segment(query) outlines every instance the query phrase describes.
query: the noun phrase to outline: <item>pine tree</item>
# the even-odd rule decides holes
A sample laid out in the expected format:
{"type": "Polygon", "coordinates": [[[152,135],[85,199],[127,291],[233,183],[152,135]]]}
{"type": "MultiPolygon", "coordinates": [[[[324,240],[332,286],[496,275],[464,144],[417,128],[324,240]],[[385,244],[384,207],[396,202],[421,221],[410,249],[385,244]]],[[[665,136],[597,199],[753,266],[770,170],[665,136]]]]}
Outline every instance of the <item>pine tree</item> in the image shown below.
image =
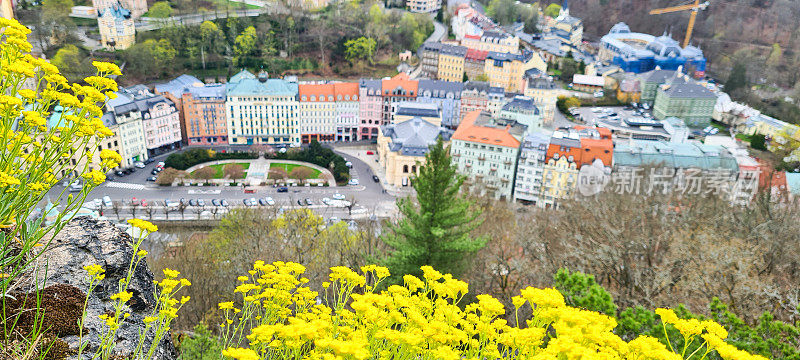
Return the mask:
{"type": "Polygon", "coordinates": [[[444,273],[450,273],[456,276],[460,275],[470,256],[487,244],[485,238],[472,238],[469,233],[480,224],[480,211],[475,210],[471,201],[460,196],[459,190],[466,177],[458,174],[449,154],[449,147],[445,148],[440,137],[436,144],[431,146],[426,158],[426,163],[421,167],[419,176],[413,179],[412,184],[417,194],[416,200],[409,198],[398,200],[398,207],[403,216],[397,223],[389,226],[389,231],[381,237],[382,241],[392,249],[383,262],[390,269],[396,282],[401,282],[402,275],[409,274],[421,276],[420,266],[429,265],[444,273]]]}
{"type": "Polygon", "coordinates": [[[746,68],[744,64],[738,61],[734,66],[729,76],[728,80],[725,84],[725,90],[730,93],[738,89],[743,88],[747,86],[747,81],[746,68]]]}

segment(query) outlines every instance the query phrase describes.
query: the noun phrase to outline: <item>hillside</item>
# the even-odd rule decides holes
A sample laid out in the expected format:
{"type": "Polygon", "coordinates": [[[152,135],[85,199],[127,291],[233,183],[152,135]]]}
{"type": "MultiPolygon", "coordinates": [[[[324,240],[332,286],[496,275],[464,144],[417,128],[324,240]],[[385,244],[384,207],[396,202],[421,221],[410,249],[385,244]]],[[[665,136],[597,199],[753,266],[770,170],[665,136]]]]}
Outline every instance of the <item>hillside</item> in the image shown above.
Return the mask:
{"type": "MultiPolygon", "coordinates": [[[[792,64],[800,63],[800,30],[800,1],[792,0],[709,0],[711,6],[699,14],[692,42],[703,49],[710,62],[709,74],[724,80],[735,61],[746,61],[748,68],[748,76],[751,82],[772,85],[787,89],[794,87],[800,74],[792,64]]],[[[659,34],[670,28],[676,39],[683,39],[689,17],[688,12],[659,15],[648,15],[650,9],[680,5],[689,2],[681,0],[584,0],[570,2],[571,13],[584,19],[586,40],[597,41],[617,22],[624,21],[635,31],[659,34]],[[603,14],[600,16],[592,16],[588,14],[603,14]]]]}

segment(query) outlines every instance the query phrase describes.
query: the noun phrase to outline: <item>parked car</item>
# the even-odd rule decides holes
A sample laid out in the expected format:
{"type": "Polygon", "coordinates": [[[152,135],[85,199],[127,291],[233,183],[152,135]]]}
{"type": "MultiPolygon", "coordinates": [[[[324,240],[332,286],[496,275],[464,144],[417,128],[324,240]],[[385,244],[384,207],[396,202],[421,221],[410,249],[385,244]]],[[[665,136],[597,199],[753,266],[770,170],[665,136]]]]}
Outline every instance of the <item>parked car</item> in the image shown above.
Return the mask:
{"type": "Polygon", "coordinates": [[[212,199],[212,205],[215,206],[220,206],[221,204],[219,200],[217,199],[212,199]]]}
{"type": "Polygon", "coordinates": [[[155,182],[157,180],[157,176],[151,176],[146,179],[146,181],[151,182],[155,182]]]}
{"type": "Polygon", "coordinates": [[[305,200],[304,198],[305,205],[309,206],[314,205],[314,203],[310,198],[306,198],[305,200]]]}
{"type": "Polygon", "coordinates": [[[125,175],[126,175],[123,171],[119,170],[118,170],[114,172],[114,174],[120,177],[124,176],[125,175]]]}
{"type": "Polygon", "coordinates": [[[376,175],[372,175],[372,177],[373,181],[377,183],[381,181],[380,180],[378,176],[376,175]]]}
{"type": "Polygon", "coordinates": [[[148,206],[148,202],[145,199],[141,199],[140,201],[140,205],[144,207],[148,206]]]}
{"type": "Polygon", "coordinates": [[[275,204],[275,202],[273,198],[268,196],[269,197],[265,197],[264,199],[267,204],[267,205],[272,206],[276,205],[275,204]]]}
{"type": "Polygon", "coordinates": [[[336,200],[344,200],[345,198],[344,194],[336,193],[332,195],[332,198],[336,200]]]}
{"type": "Polygon", "coordinates": [[[105,207],[112,207],[113,203],[110,197],[106,195],[107,196],[103,196],[102,200],[105,207]]]}
{"type": "Polygon", "coordinates": [[[288,192],[288,188],[284,186],[283,187],[279,187],[277,190],[278,193],[284,193],[288,192]]]}
{"type": "Polygon", "coordinates": [[[258,204],[261,206],[267,206],[266,200],[262,199],[264,198],[259,198],[258,200],[258,204]]]}
{"type": "Polygon", "coordinates": [[[149,158],[143,162],[146,165],[153,163],[155,161],[151,158],[149,158]]]}
{"type": "Polygon", "coordinates": [[[114,177],[110,175],[106,175],[106,181],[114,181],[114,177]]]}
{"type": "Polygon", "coordinates": [[[352,168],[353,166],[352,162],[348,161],[344,164],[349,168],[352,168]]]}
{"type": "Polygon", "coordinates": [[[159,173],[160,172],[155,169],[154,168],[151,172],[152,175],[158,175],[159,173]]]}
{"type": "Polygon", "coordinates": [[[321,199],[322,203],[326,205],[330,205],[331,203],[331,199],[327,197],[325,197],[321,199]]]}
{"type": "Polygon", "coordinates": [[[137,162],[135,162],[134,165],[136,168],[144,168],[145,166],[145,164],[143,162],[139,161],[137,162]]]}
{"type": "Polygon", "coordinates": [[[298,205],[303,206],[304,204],[303,200],[302,199],[298,199],[297,202],[298,205]]]}
{"type": "Polygon", "coordinates": [[[367,151],[366,154],[369,155],[374,155],[374,152],[372,151],[367,151]]]}
{"type": "Polygon", "coordinates": [[[251,199],[243,199],[243,204],[248,207],[253,206],[253,205],[250,200],[251,199]]]}
{"type": "Polygon", "coordinates": [[[593,97],[598,98],[602,98],[604,96],[604,92],[602,91],[597,91],[593,93],[593,97]]]}
{"type": "Polygon", "coordinates": [[[220,202],[223,207],[228,207],[229,205],[228,201],[224,199],[223,198],[220,202]]]}
{"type": "Polygon", "coordinates": [[[198,205],[198,201],[195,199],[190,199],[188,203],[191,206],[196,206],[198,205]]]}
{"type": "Polygon", "coordinates": [[[167,199],[166,201],[165,199],[165,204],[170,210],[174,210],[178,208],[180,204],[178,201],[175,201],[167,199]]]}
{"type": "Polygon", "coordinates": [[[357,179],[350,179],[348,183],[349,185],[353,185],[354,186],[359,185],[359,180],[357,179]]]}
{"type": "Polygon", "coordinates": [[[157,166],[163,167],[165,166],[165,162],[161,161],[160,160],[157,164],[157,166]]]}
{"type": "Polygon", "coordinates": [[[136,206],[140,204],[139,199],[138,199],[135,197],[134,196],[131,200],[131,203],[130,203],[132,206],[136,206]]]}
{"type": "Polygon", "coordinates": [[[197,202],[198,206],[202,207],[205,206],[205,201],[202,199],[198,199],[197,202]]]}

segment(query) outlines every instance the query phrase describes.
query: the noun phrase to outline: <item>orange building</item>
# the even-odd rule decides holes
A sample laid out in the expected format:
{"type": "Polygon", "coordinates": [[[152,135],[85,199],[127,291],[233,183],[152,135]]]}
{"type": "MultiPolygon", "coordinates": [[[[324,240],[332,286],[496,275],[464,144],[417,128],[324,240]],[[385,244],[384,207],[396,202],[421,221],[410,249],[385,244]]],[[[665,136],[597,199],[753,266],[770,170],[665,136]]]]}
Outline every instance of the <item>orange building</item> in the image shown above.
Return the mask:
{"type": "Polygon", "coordinates": [[[341,141],[355,140],[358,124],[358,83],[328,83],[326,84],[298,84],[300,107],[300,124],[301,139],[302,143],[309,143],[312,139],[320,142],[341,141]]]}
{"type": "Polygon", "coordinates": [[[412,101],[416,99],[418,95],[418,81],[410,79],[408,73],[400,73],[391,78],[382,80],[381,85],[383,101],[382,122],[381,126],[390,123],[393,114],[398,103],[404,101],[412,101]]]}
{"type": "Polygon", "coordinates": [[[598,127],[574,126],[568,129],[561,129],[554,132],[547,150],[546,161],[555,158],[565,157],[571,162],[575,162],[578,168],[584,165],[591,165],[595,159],[600,159],[605,166],[611,166],[613,157],[613,143],[610,129],[598,127]]]}

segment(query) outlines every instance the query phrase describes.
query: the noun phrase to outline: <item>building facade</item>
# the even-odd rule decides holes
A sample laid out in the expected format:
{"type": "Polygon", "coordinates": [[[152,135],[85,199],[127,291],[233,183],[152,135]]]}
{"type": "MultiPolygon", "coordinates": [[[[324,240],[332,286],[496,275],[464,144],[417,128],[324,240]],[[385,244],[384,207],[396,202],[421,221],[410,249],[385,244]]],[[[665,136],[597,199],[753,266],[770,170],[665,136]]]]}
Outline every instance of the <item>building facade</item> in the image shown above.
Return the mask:
{"type": "Polygon", "coordinates": [[[248,71],[244,70],[231,78],[226,89],[226,115],[228,131],[229,143],[233,145],[276,144],[299,144],[301,141],[299,109],[300,105],[297,99],[298,87],[296,83],[280,79],[270,79],[264,72],[257,77],[248,71]]]}
{"type": "Polygon", "coordinates": [[[425,42],[419,49],[418,57],[420,58],[421,68],[420,76],[431,79],[436,79],[439,71],[439,58],[442,46],[441,42],[425,42]]]}
{"type": "Polygon", "coordinates": [[[468,176],[472,189],[499,199],[511,199],[513,194],[513,185],[521,141],[526,128],[520,124],[499,124],[486,112],[474,111],[466,115],[452,137],[451,154],[459,172],[468,176]]]}
{"type": "Polygon", "coordinates": [[[438,80],[419,80],[418,94],[417,101],[421,103],[427,103],[436,104],[441,110],[441,114],[443,126],[453,129],[457,127],[461,119],[460,107],[461,109],[461,96],[464,89],[464,83],[460,82],[453,82],[438,80]]]}
{"type": "Polygon", "coordinates": [[[568,157],[560,156],[561,157],[551,158],[544,164],[542,172],[542,181],[541,192],[537,206],[544,208],[557,208],[560,200],[573,198],[577,183],[579,171],[577,165],[574,161],[570,161],[568,157]]]}
{"type": "Polygon", "coordinates": [[[442,137],[446,147],[449,142],[452,131],[428,122],[420,118],[414,118],[395,124],[381,126],[377,142],[377,153],[379,165],[384,169],[385,175],[384,182],[394,186],[410,186],[413,178],[419,174],[420,169],[425,163],[425,158],[430,146],[436,143],[438,137],[442,137]]]}
{"type": "Polygon", "coordinates": [[[547,69],[547,65],[535,52],[529,51],[524,51],[518,54],[508,53],[489,52],[485,62],[484,72],[491,86],[501,87],[510,92],[524,92],[525,83],[524,80],[524,74],[531,69],[538,69],[545,73],[547,69]]]}
{"type": "Polygon", "coordinates": [[[119,90],[118,95],[124,95],[124,98],[128,99],[130,104],[136,107],[141,114],[141,119],[145,140],[145,146],[148,152],[148,157],[154,156],[162,152],[174,149],[180,146],[182,138],[179,112],[174,103],[162,95],[156,95],[149,91],[149,89],[143,85],[137,85],[119,90]]]}
{"type": "Polygon", "coordinates": [[[118,5],[99,10],[98,22],[98,26],[101,37],[101,46],[107,49],[114,50],[123,50],[128,48],[135,43],[135,28],[133,18],[130,11],[118,5]]]}
{"type": "Polygon", "coordinates": [[[485,76],[484,69],[485,71],[485,63],[489,52],[472,49],[468,49],[465,56],[465,60],[464,69],[468,80],[476,81],[485,76]]]}
{"type": "Polygon", "coordinates": [[[382,84],[381,80],[365,79],[361,79],[359,83],[359,118],[360,122],[358,130],[358,139],[362,140],[377,139],[380,126],[383,124],[383,107],[382,84]]]}
{"type": "Polygon", "coordinates": [[[525,96],[532,98],[541,111],[543,122],[547,124],[551,123],[555,115],[556,105],[558,99],[559,89],[551,78],[547,77],[528,77],[525,82],[526,86],[524,92],[525,96]]]}
{"type": "Polygon", "coordinates": [[[418,81],[410,79],[408,73],[400,73],[391,78],[381,80],[382,110],[382,125],[388,124],[396,110],[397,105],[401,102],[417,100],[418,92],[418,81]]]}
{"type": "Polygon", "coordinates": [[[299,106],[301,143],[308,144],[313,140],[321,142],[331,142],[336,140],[336,105],[333,84],[299,84],[299,106]]]}
{"type": "Polygon", "coordinates": [[[456,82],[461,82],[463,79],[465,68],[465,57],[467,52],[467,48],[461,46],[442,44],[441,47],[438,62],[438,70],[436,78],[442,80],[456,82]]]}
{"type": "Polygon", "coordinates": [[[135,162],[148,160],[148,155],[142,122],[142,113],[133,101],[124,94],[118,94],[117,98],[109,100],[106,104],[106,112],[103,117],[104,122],[119,138],[119,153],[122,157],[121,168],[128,168],[133,166],[135,162]]]}
{"type": "Polygon", "coordinates": [[[442,4],[441,0],[407,0],[406,5],[409,11],[416,13],[435,13],[441,8],[442,4]]]}
{"type": "Polygon", "coordinates": [[[358,139],[360,103],[359,100],[359,84],[354,82],[348,82],[346,83],[334,83],[334,94],[336,98],[336,141],[354,141],[358,139]]]}
{"type": "Polygon", "coordinates": [[[499,118],[505,121],[516,122],[526,126],[527,133],[534,133],[542,131],[543,125],[542,116],[538,108],[535,104],[533,99],[528,97],[517,95],[511,101],[505,104],[502,108],[500,112],[499,118]]]}
{"type": "Polygon", "coordinates": [[[676,79],[671,82],[660,86],[653,107],[653,116],[657,119],[664,119],[670,117],[676,117],[682,119],[690,127],[699,128],[703,128],[709,125],[713,113],[717,98],[713,92],[698,84],[680,79],[676,79]]]}
{"type": "Polygon", "coordinates": [[[483,51],[503,53],[510,53],[514,54],[519,53],[520,46],[518,37],[502,31],[496,31],[485,31],[480,35],[465,35],[461,41],[461,46],[471,49],[483,51]]]}
{"type": "Polygon", "coordinates": [[[228,144],[228,139],[225,107],[226,91],[226,87],[222,84],[209,84],[202,87],[192,87],[182,95],[182,102],[184,118],[183,123],[187,131],[186,142],[190,145],[209,145],[228,144]]]}
{"type": "Polygon", "coordinates": [[[417,118],[420,118],[428,122],[437,126],[442,126],[442,113],[440,107],[434,103],[425,103],[418,101],[399,102],[392,117],[391,124],[397,124],[417,118]]]}
{"type": "Polygon", "coordinates": [[[525,137],[521,146],[514,185],[514,200],[527,204],[538,205],[542,189],[542,179],[548,145],[549,145],[550,135],[542,132],[529,132],[525,137]]]}

